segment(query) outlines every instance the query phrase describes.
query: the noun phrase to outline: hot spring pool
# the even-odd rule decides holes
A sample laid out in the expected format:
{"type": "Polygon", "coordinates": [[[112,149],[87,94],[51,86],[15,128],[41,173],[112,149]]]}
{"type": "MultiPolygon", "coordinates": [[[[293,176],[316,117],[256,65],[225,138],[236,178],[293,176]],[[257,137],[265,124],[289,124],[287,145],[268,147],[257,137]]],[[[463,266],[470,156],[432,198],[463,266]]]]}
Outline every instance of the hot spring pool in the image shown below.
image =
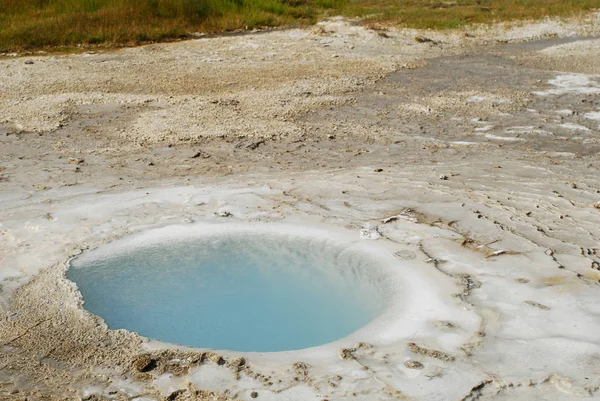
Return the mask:
{"type": "Polygon", "coordinates": [[[194,347],[253,352],[269,352],[309,348],[340,339],[360,329],[381,314],[385,298],[380,294],[371,259],[347,245],[321,239],[277,233],[234,230],[210,235],[168,236],[162,239],[123,241],[101,247],[71,261],[66,277],[76,283],[83,297],[85,309],[103,318],[110,329],[126,329],[156,340],[194,347]]]}

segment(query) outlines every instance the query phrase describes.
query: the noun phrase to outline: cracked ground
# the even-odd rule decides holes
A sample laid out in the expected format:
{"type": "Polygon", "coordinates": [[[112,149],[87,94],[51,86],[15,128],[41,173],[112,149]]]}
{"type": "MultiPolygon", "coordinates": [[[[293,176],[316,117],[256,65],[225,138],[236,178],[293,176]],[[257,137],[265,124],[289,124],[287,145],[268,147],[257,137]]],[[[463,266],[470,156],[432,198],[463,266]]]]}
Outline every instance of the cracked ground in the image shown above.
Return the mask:
{"type": "MultiPolygon", "coordinates": [[[[432,33],[429,42],[415,42],[413,31],[373,31],[335,19],[312,31],[298,30],[150,46],[96,54],[45,56],[0,60],[0,202],[0,311],[0,399],[95,400],[390,400],[591,400],[600,397],[600,162],[600,40],[581,27],[550,26],[532,42],[527,29],[455,35],[432,33]],[[397,247],[396,258],[411,264],[435,283],[421,291],[435,293],[447,304],[419,320],[420,328],[388,340],[381,336],[332,349],[320,355],[294,353],[293,360],[220,352],[161,348],[132,332],[109,330],[102,321],[83,311],[77,290],[64,277],[67,258],[126,235],[162,225],[207,221],[222,218],[243,222],[315,221],[358,233],[363,231],[397,247]]],[[[597,34],[597,19],[584,25],[597,34]]]]}

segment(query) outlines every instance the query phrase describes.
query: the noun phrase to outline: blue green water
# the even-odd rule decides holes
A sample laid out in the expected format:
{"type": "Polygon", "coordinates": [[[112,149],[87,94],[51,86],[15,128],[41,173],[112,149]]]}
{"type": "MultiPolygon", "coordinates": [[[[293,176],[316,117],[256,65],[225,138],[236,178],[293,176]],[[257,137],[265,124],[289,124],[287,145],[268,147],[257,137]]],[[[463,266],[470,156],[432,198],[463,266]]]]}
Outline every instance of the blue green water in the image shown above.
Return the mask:
{"type": "Polygon", "coordinates": [[[158,340],[196,347],[261,352],[303,349],[334,341],[352,333],[377,316],[381,307],[380,300],[372,286],[365,280],[363,272],[369,267],[367,261],[347,250],[333,249],[312,240],[239,234],[142,248],[101,257],[84,257],[72,261],[67,277],[76,283],[83,296],[85,309],[102,317],[111,329],[124,328],[158,340]]]}

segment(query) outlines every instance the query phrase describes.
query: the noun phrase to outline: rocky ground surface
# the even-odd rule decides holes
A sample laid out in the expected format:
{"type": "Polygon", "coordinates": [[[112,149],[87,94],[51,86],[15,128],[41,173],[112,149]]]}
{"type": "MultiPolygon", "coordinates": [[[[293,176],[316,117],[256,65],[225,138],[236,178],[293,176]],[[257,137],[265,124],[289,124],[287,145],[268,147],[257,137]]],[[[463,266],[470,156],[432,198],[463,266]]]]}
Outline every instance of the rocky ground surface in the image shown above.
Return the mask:
{"type": "Polygon", "coordinates": [[[369,29],[342,19],[326,20],[315,27],[70,55],[3,56],[0,65],[0,400],[225,400],[229,399],[300,400],[569,400],[600,397],[600,162],[600,14],[591,14],[587,19],[475,28],[449,33],[421,32],[380,27],[369,29]],[[364,343],[325,352],[267,356],[179,349],[157,345],[125,330],[108,330],[101,320],[84,312],[75,286],[63,278],[68,257],[130,233],[173,223],[220,220],[272,222],[301,218],[351,230],[372,229],[413,257],[438,281],[432,290],[445,296],[453,312],[430,317],[423,329],[392,342],[364,343]]]}

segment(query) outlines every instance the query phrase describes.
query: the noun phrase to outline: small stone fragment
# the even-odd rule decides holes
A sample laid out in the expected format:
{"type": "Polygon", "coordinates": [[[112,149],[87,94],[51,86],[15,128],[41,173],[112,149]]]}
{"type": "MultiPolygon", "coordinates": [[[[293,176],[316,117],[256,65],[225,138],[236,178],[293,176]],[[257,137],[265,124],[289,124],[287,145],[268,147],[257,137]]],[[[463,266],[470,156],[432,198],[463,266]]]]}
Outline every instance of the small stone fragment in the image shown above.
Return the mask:
{"type": "Polygon", "coordinates": [[[536,307],[543,310],[550,310],[551,308],[543,304],[534,301],[527,300],[523,302],[531,306],[536,307]]]}
{"type": "Polygon", "coordinates": [[[420,36],[416,36],[414,40],[420,43],[431,43],[435,44],[436,42],[429,38],[420,36]]]}
{"type": "Polygon", "coordinates": [[[424,365],[420,362],[412,360],[408,360],[410,361],[405,362],[405,366],[410,369],[413,369],[420,370],[424,368],[424,365]]]}
{"type": "Polygon", "coordinates": [[[382,219],[382,223],[385,224],[395,221],[399,219],[409,221],[414,223],[418,222],[417,218],[408,214],[408,211],[405,210],[399,214],[382,219]]]}
{"type": "Polygon", "coordinates": [[[455,324],[449,321],[438,321],[434,323],[436,327],[444,329],[455,329],[459,327],[455,324]]]}
{"type": "Polygon", "coordinates": [[[504,254],[507,252],[504,250],[495,250],[486,255],[487,258],[504,254]]]}
{"type": "Polygon", "coordinates": [[[258,392],[254,391],[252,391],[250,395],[251,398],[257,398],[258,396],[258,392]]]}
{"type": "Polygon", "coordinates": [[[256,149],[261,145],[265,143],[265,140],[257,140],[259,141],[254,141],[243,143],[241,143],[235,146],[236,148],[240,148],[244,147],[251,150],[255,150],[256,149]]]}
{"type": "Polygon", "coordinates": [[[69,164],[72,164],[79,165],[84,163],[84,159],[78,158],[69,158],[68,161],[69,164]]]}
{"type": "Polygon", "coordinates": [[[58,220],[54,217],[53,217],[51,213],[47,213],[42,217],[45,219],[49,221],[55,221],[58,220]]]}
{"type": "Polygon", "coordinates": [[[219,217],[231,217],[232,215],[233,214],[228,211],[223,210],[221,211],[215,212],[214,214],[219,217]]]}
{"type": "Polygon", "coordinates": [[[194,159],[196,158],[200,158],[207,159],[211,157],[210,155],[202,151],[199,151],[192,156],[190,158],[194,159]]]}

